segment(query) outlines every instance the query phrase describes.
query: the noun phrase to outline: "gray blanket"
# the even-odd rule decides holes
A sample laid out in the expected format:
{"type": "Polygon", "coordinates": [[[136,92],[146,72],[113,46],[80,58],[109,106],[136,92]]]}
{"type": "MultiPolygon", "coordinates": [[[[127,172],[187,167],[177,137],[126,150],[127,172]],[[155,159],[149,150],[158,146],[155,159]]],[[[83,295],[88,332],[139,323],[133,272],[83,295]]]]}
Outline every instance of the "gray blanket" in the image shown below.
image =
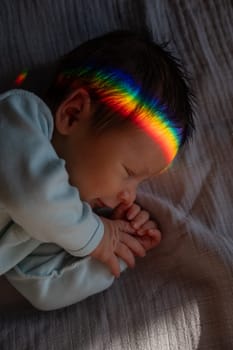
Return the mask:
{"type": "MultiPolygon", "coordinates": [[[[181,58],[193,76],[193,85],[197,96],[196,131],[192,142],[177,159],[173,167],[166,173],[143,185],[138,192],[138,201],[159,221],[163,234],[162,244],[143,259],[138,260],[136,269],[125,272],[110,289],[66,309],[45,313],[34,310],[2,311],[0,319],[0,349],[5,350],[64,350],[168,350],[211,349],[222,350],[233,349],[233,200],[233,20],[233,4],[231,0],[0,0],[0,64],[1,90],[9,88],[17,74],[25,67],[33,69],[50,63],[83,41],[111,30],[120,28],[141,29],[150,28],[156,41],[169,41],[169,47],[181,58]]],[[[31,83],[31,90],[41,93],[46,80],[42,73],[36,82],[31,83]]],[[[0,292],[2,305],[6,297],[3,283],[0,292]]]]}

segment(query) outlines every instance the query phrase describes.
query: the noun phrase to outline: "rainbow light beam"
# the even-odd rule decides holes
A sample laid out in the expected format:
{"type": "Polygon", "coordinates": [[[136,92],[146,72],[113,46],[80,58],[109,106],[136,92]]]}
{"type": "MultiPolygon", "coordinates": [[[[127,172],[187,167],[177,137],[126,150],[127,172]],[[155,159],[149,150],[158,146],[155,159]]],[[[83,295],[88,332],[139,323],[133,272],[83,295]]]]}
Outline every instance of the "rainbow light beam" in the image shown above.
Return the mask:
{"type": "Polygon", "coordinates": [[[87,66],[78,70],[74,69],[65,71],[63,74],[68,77],[74,76],[81,77],[91,73],[91,86],[96,89],[100,96],[101,101],[102,101],[126,118],[130,117],[135,124],[137,125],[153,138],[155,142],[159,144],[163,152],[168,163],[171,163],[177,154],[180,144],[182,136],[182,129],[173,125],[173,123],[168,119],[166,107],[161,105],[156,98],[150,98],[143,95],[141,87],[128,75],[118,70],[109,68],[107,69],[96,69],[91,66],[87,66]]]}

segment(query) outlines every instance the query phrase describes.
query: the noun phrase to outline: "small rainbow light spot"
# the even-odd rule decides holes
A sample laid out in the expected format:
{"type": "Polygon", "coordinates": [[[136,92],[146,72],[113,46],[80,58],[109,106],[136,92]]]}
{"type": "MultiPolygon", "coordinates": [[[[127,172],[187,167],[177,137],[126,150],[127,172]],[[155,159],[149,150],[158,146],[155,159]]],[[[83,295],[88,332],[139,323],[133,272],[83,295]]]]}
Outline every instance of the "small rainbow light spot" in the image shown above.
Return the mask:
{"type": "Polygon", "coordinates": [[[17,86],[21,85],[26,78],[28,74],[28,72],[29,71],[25,70],[19,74],[15,81],[15,83],[17,86]]]}

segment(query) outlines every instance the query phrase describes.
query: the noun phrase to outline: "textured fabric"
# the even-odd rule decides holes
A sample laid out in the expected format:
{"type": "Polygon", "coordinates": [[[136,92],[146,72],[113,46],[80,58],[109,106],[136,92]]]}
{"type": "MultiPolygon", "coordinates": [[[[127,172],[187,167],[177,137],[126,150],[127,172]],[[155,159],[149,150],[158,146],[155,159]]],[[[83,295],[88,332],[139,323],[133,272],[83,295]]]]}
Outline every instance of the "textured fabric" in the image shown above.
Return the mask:
{"type": "MultiPolygon", "coordinates": [[[[0,347],[5,350],[20,349],[40,350],[44,349],[117,350],[174,350],[205,349],[218,350],[233,349],[233,270],[232,207],[233,187],[232,182],[233,160],[232,150],[233,142],[233,52],[233,9],[231,0],[188,0],[145,0],[141,1],[127,0],[45,0],[23,1],[2,0],[0,4],[0,41],[1,51],[0,60],[2,89],[7,88],[22,68],[46,64],[45,68],[55,59],[81,42],[95,36],[116,28],[144,29],[147,24],[156,41],[169,41],[169,46],[183,60],[193,76],[193,85],[197,93],[196,131],[193,141],[184,151],[170,170],[141,187],[138,196],[139,200],[159,222],[164,235],[161,245],[138,263],[135,270],[128,270],[106,291],[66,309],[47,313],[35,311],[2,313],[0,328],[0,347]]],[[[41,73],[26,82],[32,90],[42,92],[49,75],[41,73]]]]}

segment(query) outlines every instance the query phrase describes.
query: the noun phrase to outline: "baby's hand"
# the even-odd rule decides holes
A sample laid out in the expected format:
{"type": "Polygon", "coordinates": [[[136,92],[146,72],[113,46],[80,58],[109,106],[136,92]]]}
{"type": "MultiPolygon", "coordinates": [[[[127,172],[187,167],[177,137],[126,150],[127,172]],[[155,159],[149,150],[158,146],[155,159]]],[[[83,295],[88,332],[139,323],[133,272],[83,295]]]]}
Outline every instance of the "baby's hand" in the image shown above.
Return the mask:
{"type": "Polygon", "coordinates": [[[91,254],[91,256],[99,260],[108,266],[110,270],[114,276],[119,277],[120,273],[120,267],[118,257],[125,261],[126,264],[130,267],[134,267],[135,263],[135,256],[145,256],[145,244],[141,241],[132,235],[135,231],[132,227],[127,221],[123,220],[112,220],[102,217],[100,217],[104,225],[104,235],[100,243],[97,247],[91,254]]]}
{"type": "Polygon", "coordinates": [[[138,204],[133,203],[132,207],[128,207],[121,203],[117,208],[115,208],[112,215],[112,219],[127,219],[136,232],[135,238],[141,243],[146,250],[152,249],[160,243],[161,239],[161,233],[155,221],[150,219],[150,215],[147,211],[142,209],[138,204]]]}

